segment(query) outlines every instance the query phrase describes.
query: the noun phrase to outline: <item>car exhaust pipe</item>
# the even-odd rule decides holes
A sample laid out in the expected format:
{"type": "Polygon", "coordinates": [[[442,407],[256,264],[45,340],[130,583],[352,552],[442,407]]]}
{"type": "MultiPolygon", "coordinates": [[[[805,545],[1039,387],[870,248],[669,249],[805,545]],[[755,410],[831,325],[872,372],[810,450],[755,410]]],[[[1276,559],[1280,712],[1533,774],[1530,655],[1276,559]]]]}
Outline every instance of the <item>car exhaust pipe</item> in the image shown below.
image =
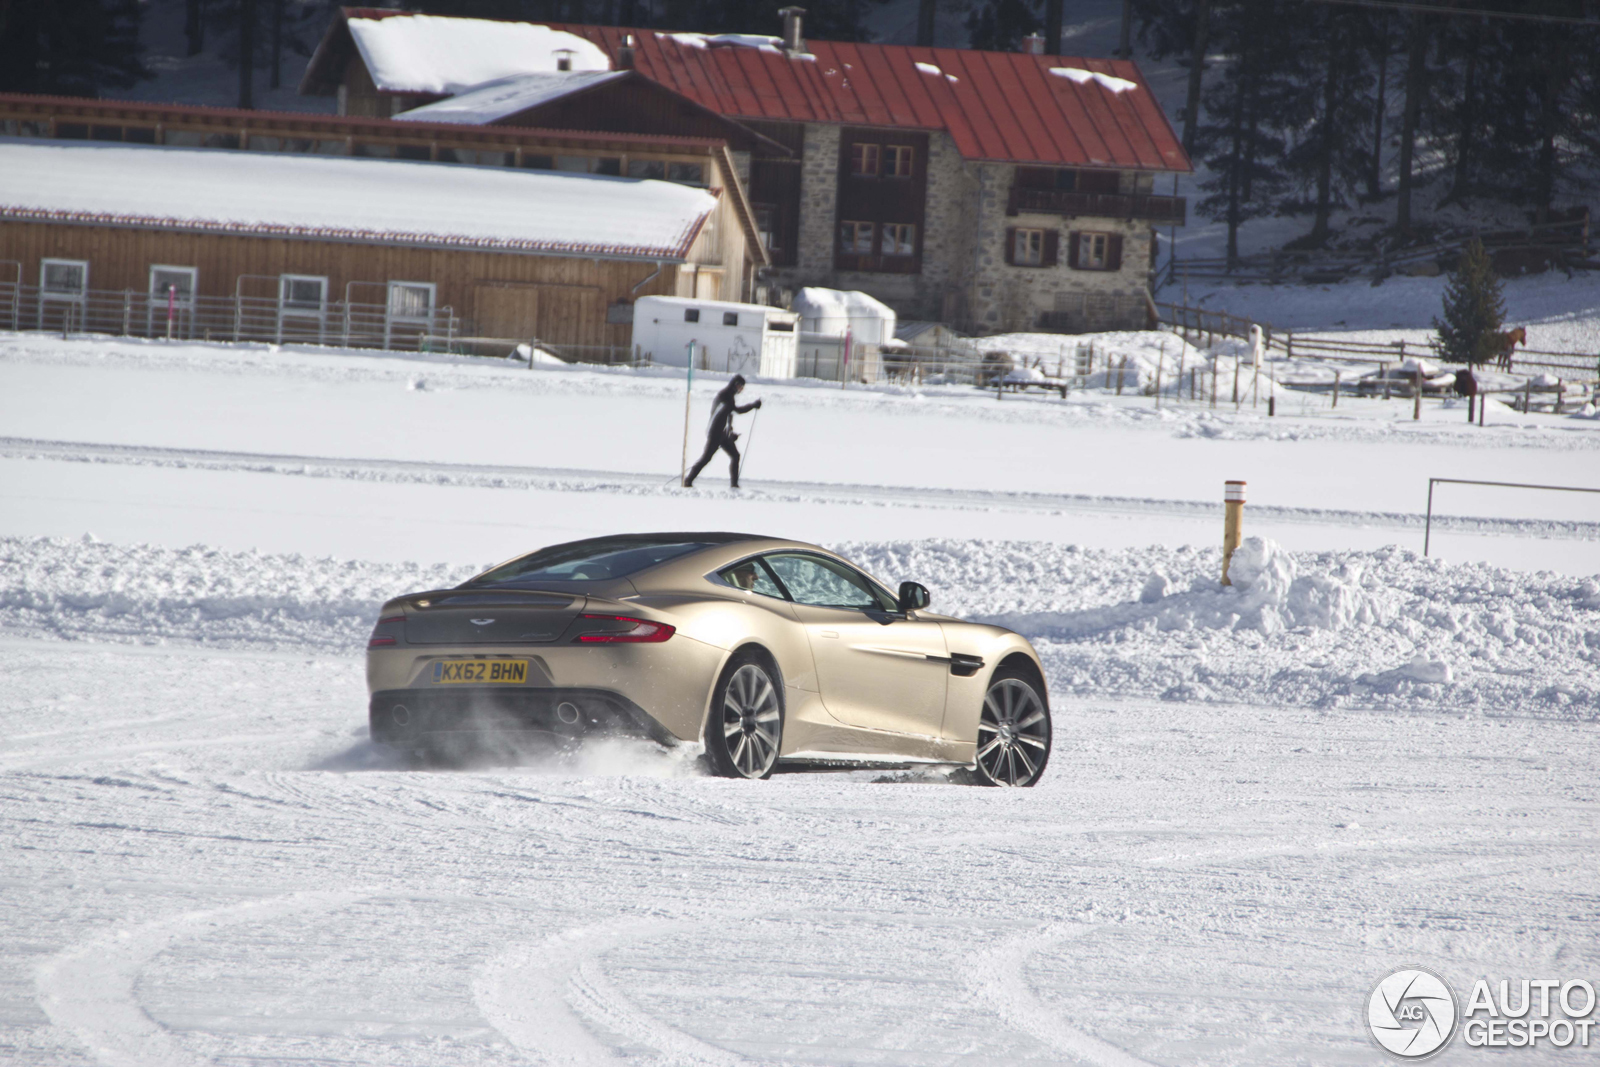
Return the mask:
{"type": "Polygon", "coordinates": [[[581,715],[580,709],[574,704],[570,702],[560,702],[555,709],[557,717],[564,725],[575,725],[579,722],[581,715]]]}
{"type": "Polygon", "coordinates": [[[409,724],[411,720],[411,714],[408,708],[402,704],[397,704],[392,707],[390,714],[391,721],[398,726],[405,726],[409,724]]]}

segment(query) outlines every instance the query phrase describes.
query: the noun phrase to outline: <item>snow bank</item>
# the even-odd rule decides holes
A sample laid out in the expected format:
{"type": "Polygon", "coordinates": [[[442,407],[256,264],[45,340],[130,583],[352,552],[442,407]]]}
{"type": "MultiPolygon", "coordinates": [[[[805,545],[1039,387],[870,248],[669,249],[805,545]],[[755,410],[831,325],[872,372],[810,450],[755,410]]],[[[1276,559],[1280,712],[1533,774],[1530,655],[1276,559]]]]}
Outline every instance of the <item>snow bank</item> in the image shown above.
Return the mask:
{"type": "Polygon", "coordinates": [[[935,610],[1009,626],[1036,642],[1057,698],[1086,699],[1099,695],[1153,695],[1180,702],[1214,701],[1431,710],[1493,715],[1520,714],[1592,720],[1600,718],[1600,576],[1582,579],[1469,564],[1452,565],[1394,548],[1371,552],[1289,553],[1268,540],[1248,539],[1233,559],[1231,588],[1220,587],[1220,551],[1163,548],[1092,550],[1050,544],[967,541],[860,543],[835,546],[887,581],[918,580],[931,587],[935,610]]]}
{"type": "Polygon", "coordinates": [[[0,630],[14,635],[159,644],[175,639],[225,647],[300,647],[353,652],[363,648],[382,601],[403,592],[456,585],[482,568],[452,565],[387,564],[221,550],[200,546],[172,550],[148,545],[116,546],[85,537],[81,540],[0,538],[0,630]]]}
{"type": "MultiPolygon", "coordinates": [[[[1421,559],[1409,551],[1290,553],[1269,541],[1249,538],[1233,559],[1233,587],[1219,586],[1219,552],[1162,548],[1091,550],[1045,543],[948,540],[855,543],[835,546],[886,581],[918,580],[931,587],[935,610],[1012,627],[1036,642],[1057,699],[1080,700],[1109,695],[1158,696],[1177,702],[1213,701],[1600,719],[1600,575],[1583,579],[1421,559]]],[[[0,546],[0,632],[17,636],[155,644],[178,641],[212,646],[359,653],[382,600],[402,592],[457,584],[478,567],[375,563],[193,547],[178,550],[86,540],[3,538],[0,546]]]]}

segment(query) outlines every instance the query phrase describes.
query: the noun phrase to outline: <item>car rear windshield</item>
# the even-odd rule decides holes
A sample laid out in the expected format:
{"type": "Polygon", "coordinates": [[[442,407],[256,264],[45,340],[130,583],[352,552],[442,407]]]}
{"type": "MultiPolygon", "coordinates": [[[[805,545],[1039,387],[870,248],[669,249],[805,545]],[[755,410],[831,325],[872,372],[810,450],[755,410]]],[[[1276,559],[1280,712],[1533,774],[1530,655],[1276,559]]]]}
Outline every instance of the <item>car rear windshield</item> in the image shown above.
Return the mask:
{"type": "Polygon", "coordinates": [[[706,543],[677,541],[667,542],[643,542],[637,539],[605,539],[553,546],[503,564],[471,580],[470,585],[498,584],[516,581],[584,581],[623,578],[655,565],[706,547],[706,543]]]}

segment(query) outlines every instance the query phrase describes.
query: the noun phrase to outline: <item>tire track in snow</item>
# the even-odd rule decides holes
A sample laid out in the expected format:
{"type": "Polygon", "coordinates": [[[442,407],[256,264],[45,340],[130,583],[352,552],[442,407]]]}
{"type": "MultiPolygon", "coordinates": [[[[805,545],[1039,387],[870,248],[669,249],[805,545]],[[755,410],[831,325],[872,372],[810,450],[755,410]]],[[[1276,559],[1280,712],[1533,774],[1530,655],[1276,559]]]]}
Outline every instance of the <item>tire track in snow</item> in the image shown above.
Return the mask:
{"type": "MultiPolygon", "coordinates": [[[[677,477],[663,474],[350,457],[306,456],[64,441],[0,436],[0,459],[26,459],[283,475],[384,483],[568,492],[594,492],[633,496],[727,496],[726,491],[706,489],[687,491],[667,484],[677,477]]],[[[1215,520],[1222,506],[1214,501],[1099,496],[1084,494],[766,480],[746,481],[741,499],[758,498],[768,502],[1055,514],[1108,514],[1215,520]]],[[[1264,522],[1419,530],[1425,523],[1421,512],[1379,512],[1278,506],[1252,503],[1253,521],[1264,522]]],[[[1432,522],[1436,530],[1600,541],[1600,522],[1435,515],[1432,522]]]]}
{"type": "Polygon", "coordinates": [[[657,1052],[648,1062],[665,1067],[743,1067],[753,1062],[731,1051],[716,1047],[658,1020],[632,1003],[606,976],[600,958],[605,952],[625,944],[681,931],[689,925],[661,920],[616,924],[602,924],[566,930],[543,941],[515,946],[486,964],[473,986],[474,999],[487,1022],[537,1063],[559,1067],[587,1067],[616,1064],[622,1053],[597,1038],[584,1019],[657,1052]]]}
{"type": "Polygon", "coordinates": [[[989,1005],[1010,1025],[1057,1050],[1096,1067],[1152,1067],[1149,1063],[1111,1044],[1074,1027],[1035,994],[1027,982],[1024,971],[1028,958],[1045,948],[1093,932],[1095,925],[1055,925],[1026,933],[968,958],[965,969],[968,987],[979,1000],[989,1005]]]}
{"type": "Polygon", "coordinates": [[[357,892],[305,892],[232,906],[196,911],[130,928],[116,928],[67,949],[39,965],[35,975],[36,1000],[54,1026],[73,1035],[103,1067],[201,1067],[209,1062],[189,1052],[138,1005],[133,989],[139,973],[148,962],[180,940],[231,926],[309,911],[333,909],[371,895],[357,892]]]}

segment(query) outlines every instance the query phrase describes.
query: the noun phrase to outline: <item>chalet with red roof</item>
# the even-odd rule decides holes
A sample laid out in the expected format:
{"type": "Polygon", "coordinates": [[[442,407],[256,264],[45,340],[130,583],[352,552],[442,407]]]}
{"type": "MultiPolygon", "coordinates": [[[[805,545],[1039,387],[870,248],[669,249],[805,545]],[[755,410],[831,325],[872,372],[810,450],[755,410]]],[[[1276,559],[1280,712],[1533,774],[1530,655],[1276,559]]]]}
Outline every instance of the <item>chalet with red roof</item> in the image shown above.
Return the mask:
{"type": "MultiPolygon", "coordinates": [[[[759,278],[770,296],[805,285],[865,290],[909,317],[941,319],[982,333],[1042,328],[1082,331],[1143,326],[1149,314],[1148,278],[1158,228],[1185,222],[1185,201],[1156,193],[1158,178],[1191,170],[1189,161],[1136,65],[1128,61],[804,40],[799,8],[784,9],[783,36],[710,35],[583,25],[512,23],[438,17],[383,9],[345,8],[331,25],[307,71],[301,92],[338,96],[341,113],[440,123],[727,137],[744,195],[752,205],[770,263],[759,278]]],[[[669,180],[627,160],[621,173],[669,180]]]]}

